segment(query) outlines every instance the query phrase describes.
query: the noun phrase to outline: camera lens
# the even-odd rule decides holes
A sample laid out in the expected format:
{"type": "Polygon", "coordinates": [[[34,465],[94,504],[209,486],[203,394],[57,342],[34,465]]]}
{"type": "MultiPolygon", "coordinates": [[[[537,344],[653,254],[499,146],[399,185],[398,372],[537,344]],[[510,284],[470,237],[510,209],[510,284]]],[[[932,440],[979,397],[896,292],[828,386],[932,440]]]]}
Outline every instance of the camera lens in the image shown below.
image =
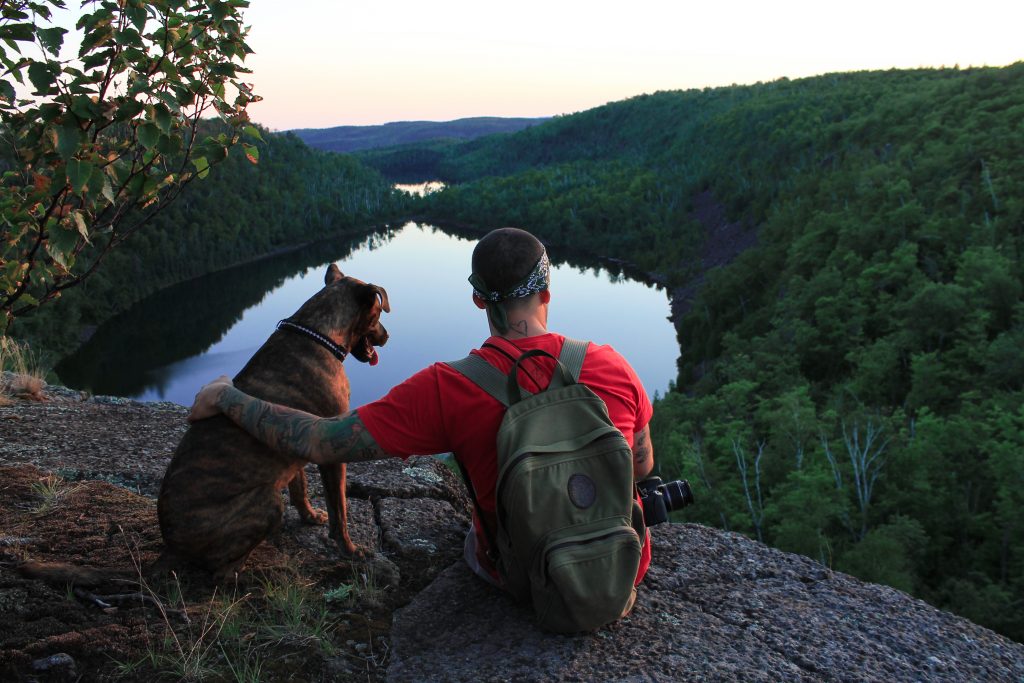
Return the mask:
{"type": "Polygon", "coordinates": [[[662,491],[666,506],[669,511],[678,510],[694,502],[693,494],[687,481],[683,480],[679,480],[666,483],[659,487],[662,491]]]}

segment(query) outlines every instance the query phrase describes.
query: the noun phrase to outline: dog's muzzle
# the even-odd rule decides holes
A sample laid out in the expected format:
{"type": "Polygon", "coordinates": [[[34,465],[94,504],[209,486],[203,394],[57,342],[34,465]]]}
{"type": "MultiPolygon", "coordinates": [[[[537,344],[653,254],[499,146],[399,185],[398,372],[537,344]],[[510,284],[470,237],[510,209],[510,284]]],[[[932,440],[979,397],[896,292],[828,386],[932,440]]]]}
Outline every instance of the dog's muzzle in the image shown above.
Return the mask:
{"type": "Polygon", "coordinates": [[[357,339],[353,344],[350,350],[351,355],[361,362],[367,363],[373,366],[379,362],[379,358],[375,346],[383,346],[387,341],[389,336],[383,325],[379,325],[379,331],[374,331],[357,339]]]}

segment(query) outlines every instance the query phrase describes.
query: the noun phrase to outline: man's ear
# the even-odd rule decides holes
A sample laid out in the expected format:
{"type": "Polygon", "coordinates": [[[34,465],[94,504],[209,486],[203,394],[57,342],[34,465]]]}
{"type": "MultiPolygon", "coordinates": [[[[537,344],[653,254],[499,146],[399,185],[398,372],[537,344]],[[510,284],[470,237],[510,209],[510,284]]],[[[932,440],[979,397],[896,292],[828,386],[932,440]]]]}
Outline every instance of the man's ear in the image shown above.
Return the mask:
{"type": "Polygon", "coordinates": [[[472,297],[474,303],[477,308],[482,309],[486,309],[486,304],[483,299],[482,299],[475,294],[473,294],[472,297]]]}
{"type": "Polygon", "coordinates": [[[337,264],[333,263],[328,268],[325,277],[325,285],[329,285],[340,280],[344,277],[337,264]]]}
{"type": "Polygon", "coordinates": [[[542,304],[549,304],[551,296],[550,291],[546,289],[540,291],[539,294],[540,300],[542,304]]]}

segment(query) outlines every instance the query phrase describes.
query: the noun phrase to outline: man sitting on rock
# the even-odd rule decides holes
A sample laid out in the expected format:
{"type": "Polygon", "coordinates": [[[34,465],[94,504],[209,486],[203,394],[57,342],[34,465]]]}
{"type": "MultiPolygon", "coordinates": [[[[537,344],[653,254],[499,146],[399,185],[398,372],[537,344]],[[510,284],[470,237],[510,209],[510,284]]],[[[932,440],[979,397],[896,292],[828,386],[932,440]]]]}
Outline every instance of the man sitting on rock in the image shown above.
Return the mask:
{"type": "MultiPolygon", "coordinates": [[[[474,523],[466,537],[465,559],[474,572],[499,588],[502,581],[486,550],[496,525],[497,433],[506,408],[450,365],[438,362],[394,387],[385,397],[336,418],[322,418],[250,397],[232,386],[228,377],[221,377],[200,389],[188,419],[196,421],[222,412],[248,432],[278,451],[316,463],[334,463],[452,452],[469,478],[480,513],[474,512],[474,523]]],[[[478,242],[472,256],[473,303],[486,312],[491,335],[474,353],[507,375],[522,352],[538,348],[557,357],[566,337],[546,330],[550,299],[548,255],[540,241],[528,232],[514,228],[500,228],[489,233],[478,242]]],[[[634,480],[646,478],[654,466],[649,426],[653,408],[633,368],[612,347],[590,344],[578,379],[605,402],[610,418],[632,448],[634,480]]],[[[519,374],[521,387],[534,392],[545,389],[554,371],[554,359],[542,356],[528,358],[519,374]]],[[[636,584],[643,578],[650,561],[649,537],[644,544],[636,584]]]]}

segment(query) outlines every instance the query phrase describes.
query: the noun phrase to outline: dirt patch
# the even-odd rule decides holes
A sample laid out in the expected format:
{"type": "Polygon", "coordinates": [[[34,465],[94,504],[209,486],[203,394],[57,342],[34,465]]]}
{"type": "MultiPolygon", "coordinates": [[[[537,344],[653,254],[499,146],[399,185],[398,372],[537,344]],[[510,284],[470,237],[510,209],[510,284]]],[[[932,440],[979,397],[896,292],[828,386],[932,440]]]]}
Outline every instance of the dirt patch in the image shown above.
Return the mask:
{"type": "Polygon", "coordinates": [[[153,561],[160,543],[154,502],[112,486],[96,482],[65,483],[33,466],[0,468],[0,506],[4,519],[0,532],[0,606],[6,617],[0,621],[0,671],[7,675],[30,668],[31,661],[62,652],[71,655],[78,667],[98,671],[110,666],[110,658],[144,646],[147,641],[158,636],[145,610],[129,609],[104,610],[79,601],[71,590],[25,578],[14,567],[23,559],[56,561],[115,568],[129,576],[134,563],[153,561]]]}

